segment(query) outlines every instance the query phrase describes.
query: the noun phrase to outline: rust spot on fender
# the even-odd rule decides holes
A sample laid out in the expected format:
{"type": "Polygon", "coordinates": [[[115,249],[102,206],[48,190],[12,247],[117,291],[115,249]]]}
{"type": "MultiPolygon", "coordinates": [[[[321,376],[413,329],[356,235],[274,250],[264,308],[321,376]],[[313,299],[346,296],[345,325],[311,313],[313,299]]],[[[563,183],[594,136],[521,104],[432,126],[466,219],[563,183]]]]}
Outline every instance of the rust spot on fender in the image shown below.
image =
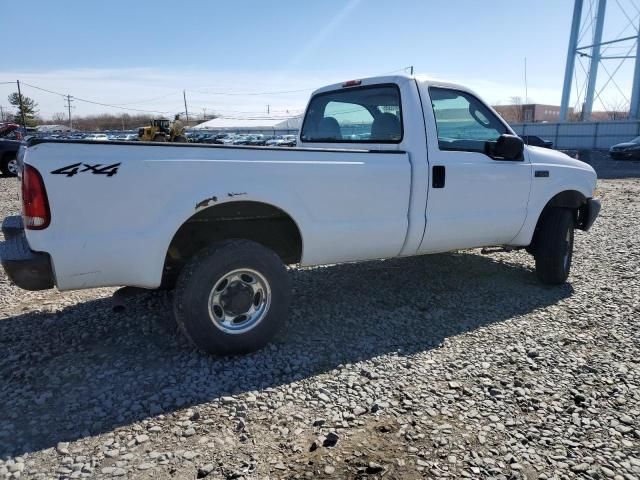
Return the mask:
{"type": "Polygon", "coordinates": [[[202,208],[204,208],[210,206],[216,202],[217,202],[217,197],[215,196],[211,196],[213,197],[206,198],[196,204],[195,208],[196,210],[202,208]]]}

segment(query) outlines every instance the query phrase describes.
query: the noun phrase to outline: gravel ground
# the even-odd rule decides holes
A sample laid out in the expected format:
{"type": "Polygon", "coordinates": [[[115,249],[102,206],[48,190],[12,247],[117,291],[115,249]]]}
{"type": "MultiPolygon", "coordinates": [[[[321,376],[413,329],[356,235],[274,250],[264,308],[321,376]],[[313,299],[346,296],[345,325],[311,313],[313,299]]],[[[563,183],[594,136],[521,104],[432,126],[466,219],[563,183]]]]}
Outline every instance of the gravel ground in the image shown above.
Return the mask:
{"type": "MultiPolygon", "coordinates": [[[[124,313],[113,313],[109,299],[113,288],[63,293],[52,291],[29,293],[10,285],[3,271],[0,276],[0,478],[258,478],[547,478],[640,479],[640,179],[600,180],[604,211],[589,234],[577,233],[573,272],[567,285],[555,288],[542,287],[535,279],[532,261],[526,253],[480,255],[477,251],[291,271],[295,293],[288,327],[268,348],[246,357],[214,358],[193,351],[176,331],[167,294],[151,293],[138,296],[124,313]]],[[[18,211],[16,179],[0,179],[0,216],[18,211]]]]}

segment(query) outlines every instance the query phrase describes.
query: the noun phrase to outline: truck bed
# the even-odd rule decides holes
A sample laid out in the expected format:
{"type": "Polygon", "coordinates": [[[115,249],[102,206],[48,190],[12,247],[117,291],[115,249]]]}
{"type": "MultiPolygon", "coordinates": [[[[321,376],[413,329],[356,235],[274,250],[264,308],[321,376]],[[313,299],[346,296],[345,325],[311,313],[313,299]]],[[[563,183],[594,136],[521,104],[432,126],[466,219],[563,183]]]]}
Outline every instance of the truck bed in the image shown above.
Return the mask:
{"type": "Polygon", "coordinates": [[[169,245],[179,228],[201,210],[233,202],[251,202],[280,209],[296,223],[303,242],[301,264],[306,265],[389,257],[401,254],[407,233],[411,177],[411,166],[407,152],[382,150],[291,148],[136,142],[64,140],[34,140],[28,143],[23,163],[34,166],[44,179],[51,211],[51,225],[43,231],[27,230],[27,238],[32,250],[50,253],[59,289],[87,288],[99,285],[127,285],[154,288],[159,286],[169,245]]]}

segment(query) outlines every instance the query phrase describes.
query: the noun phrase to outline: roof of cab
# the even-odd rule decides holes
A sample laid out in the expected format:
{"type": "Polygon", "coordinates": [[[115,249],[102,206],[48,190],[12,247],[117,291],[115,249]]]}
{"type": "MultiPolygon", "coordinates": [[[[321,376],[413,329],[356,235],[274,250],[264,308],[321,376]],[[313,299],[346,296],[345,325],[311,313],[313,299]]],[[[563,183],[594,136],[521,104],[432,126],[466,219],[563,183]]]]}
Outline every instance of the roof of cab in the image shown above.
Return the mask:
{"type": "Polygon", "coordinates": [[[475,94],[472,90],[462,85],[437,79],[422,75],[408,75],[402,74],[400,75],[365,77],[357,80],[359,84],[351,86],[343,86],[346,81],[325,86],[314,91],[312,95],[329,91],[339,90],[345,88],[350,88],[370,85],[394,83],[400,85],[406,82],[413,81],[421,83],[425,86],[440,86],[468,92],[475,94]]]}

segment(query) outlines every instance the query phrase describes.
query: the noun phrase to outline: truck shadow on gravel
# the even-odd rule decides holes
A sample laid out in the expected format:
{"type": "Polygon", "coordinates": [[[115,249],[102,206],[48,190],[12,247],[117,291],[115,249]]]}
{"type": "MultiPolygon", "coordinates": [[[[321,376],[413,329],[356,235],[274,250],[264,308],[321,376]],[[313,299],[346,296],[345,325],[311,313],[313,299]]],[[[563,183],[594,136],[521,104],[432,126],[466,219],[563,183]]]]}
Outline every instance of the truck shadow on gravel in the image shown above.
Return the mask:
{"type": "Polygon", "coordinates": [[[123,314],[112,313],[110,300],[104,298],[77,304],[57,312],[32,312],[0,320],[0,399],[0,457],[22,454],[57,446],[57,442],[78,440],[152,417],[216,400],[223,396],[274,387],[318,375],[342,364],[358,362],[389,354],[407,356],[437,348],[448,338],[497,322],[501,322],[556,303],[572,294],[571,285],[554,288],[539,286],[531,269],[519,264],[505,263],[469,252],[361,263],[292,271],[294,296],[290,320],[275,342],[259,352],[241,357],[213,358],[192,350],[175,330],[167,293],[150,293],[139,296],[123,314]]]}

